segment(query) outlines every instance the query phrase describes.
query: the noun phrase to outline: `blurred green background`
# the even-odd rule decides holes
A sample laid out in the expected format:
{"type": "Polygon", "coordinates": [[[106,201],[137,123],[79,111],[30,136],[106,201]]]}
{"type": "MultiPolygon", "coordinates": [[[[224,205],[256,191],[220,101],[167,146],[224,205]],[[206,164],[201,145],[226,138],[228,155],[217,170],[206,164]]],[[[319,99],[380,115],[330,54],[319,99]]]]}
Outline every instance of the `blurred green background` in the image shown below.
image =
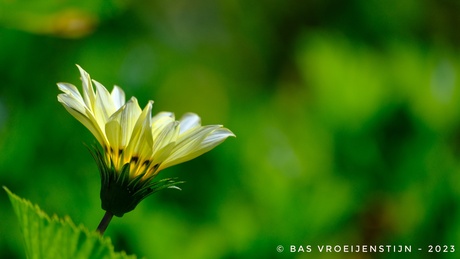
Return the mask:
{"type": "MultiPolygon", "coordinates": [[[[100,180],[96,165],[84,144],[95,144],[94,137],[58,103],[56,82],[69,82],[81,88],[77,63],[110,90],[114,84],[121,86],[129,97],[136,96],[143,107],[151,98],[155,101],[154,112],[173,111],[178,118],[185,112],[197,112],[205,124],[223,124],[237,135],[210,152],[192,161],[164,170],[159,177],[178,177],[186,181],[181,190],[165,190],[146,199],[132,212],[113,220],[106,233],[112,240],[116,249],[150,258],[331,258],[330,253],[289,253],[289,245],[383,244],[412,245],[413,254],[333,254],[335,258],[457,258],[460,251],[460,84],[459,80],[460,64],[460,2],[455,0],[395,1],[362,0],[340,1],[299,0],[259,1],[250,0],[134,1],[124,0],[42,1],[0,0],[0,184],[37,204],[49,214],[68,215],[77,223],[94,230],[103,215],[99,198],[100,180]],[[431,245],[455,245],[459,252],[434,254],[414,251],[431,245]],[[278,244],[285,247],[283,254],[276,251],[278,244]]],[[[0,196],[0,258],[25,258],[19,225],[5,193],[0,196]]]]}

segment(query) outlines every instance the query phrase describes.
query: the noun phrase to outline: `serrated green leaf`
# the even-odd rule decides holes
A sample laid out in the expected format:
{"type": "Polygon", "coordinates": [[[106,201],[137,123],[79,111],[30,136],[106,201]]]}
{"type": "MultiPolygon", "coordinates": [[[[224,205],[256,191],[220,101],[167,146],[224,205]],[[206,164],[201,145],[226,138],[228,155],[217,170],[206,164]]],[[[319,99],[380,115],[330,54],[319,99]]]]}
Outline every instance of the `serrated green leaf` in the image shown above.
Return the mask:
{"type": "Polygon", "coordinates": [[[114,249],[109,238],[100,236],[98,233],[90,231],[81,225],[77,226],[73,223],[69,217],[61,219],[56,216],[50,217],[36,205],[32,205],[30,201],[20,198],[5,187],[4,188],[9,197],[19,221],[24,238],[27,258],[98,258],[137,258],[134,256],[129,256],[124,253],[120,253],[114,252],[114,249]]]}

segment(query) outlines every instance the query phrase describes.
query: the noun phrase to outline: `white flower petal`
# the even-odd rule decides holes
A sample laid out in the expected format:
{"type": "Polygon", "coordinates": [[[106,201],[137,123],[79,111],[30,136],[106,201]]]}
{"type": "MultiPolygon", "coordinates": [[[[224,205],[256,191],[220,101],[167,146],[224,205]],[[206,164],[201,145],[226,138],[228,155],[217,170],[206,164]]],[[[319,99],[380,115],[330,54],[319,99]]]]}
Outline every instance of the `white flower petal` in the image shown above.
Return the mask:
{"type": "Polygon", "coordinates": [[[59,94],[58,97],[58,101],[62,103],[68,112],[79,121],[87,128],[90,130],[90,131],[96,138],[101,145],[105,146],[108,144],[106,140],[105,135],[90,112],[82,102],[66,94],[59,94]]]}
{"type": "Polygon", "coordinates": [[[87,72],[78,65],[76,65],[78,68],[80,72],[81,76],[83,91],[83,95],[85,103],[89,110],[93,112],[95,103],[95,99],[96,99],[90,76],[87,72]]]}
{"type": "Polygon", "coordinates": [[[123,90],[119,87],[115,85],[111,93],[111,98],[115,107],[115,110],[117,110],[121,108],[125,103],[125,94],[123,90]]]}
{"type": "Polygon", "coordinates": [[[153,155],[156,155],[160,149],[169,144],[175,142],[179,134],[179,122],[175,121],[172,121],[164,127],[162,131],[154,138],[154,142],[152,152],[153,150],[153,155]]]}
{"type": "MultiPolygon", "coordinates": [[[[157,164],[161,166],[162,163],[169,157],[171,152],[174,148],[175,147],[175,143],[174,142],[170,142],[170,143],[166,145],[160,149],[155,152],[152,161],[152,165],[157,165],[157,164]]],[[[156,171],[157,172],[161,170],[161,168],[157,168],[156,171]]]]}
{"type": "Polygon", "coordinates": [[[134,126],[132,134],[126,149],[125,150],[126,159],[134,155],[139,156],[146,153],[149,148],[150,150],[150,154],[148,154],[148,157],[152,156],[151,149],[153,145],[153,141],[151,131],[151,117],[152,101],[150,101],[137,119],[135,126],[134,126]]]}
{"type": "Polygon", "coordinates": [[[142,111],[138,104],[137,99],[133,98],[132,98],[127,104],[122,114],[122,118],[121,121],[123,128],[123,146],[127,145],[130,139],[138,119],[142,112],[142,111]]]}
{"type": "Polygon", "coordinates": [[[162,112],[161,115],[159,114],[152,118],[152,135],[153,139],[157,139],[158,137],[165,128],[166,127],[171,124],[175,122],[174,117],[175,116],[171,113],[162,112]]]}
{"type": "Polygon", "coordinates": [[[180,120],[180,134],[184,133],[184,132],[193,128],[198,127],[201,125],[201,120],[199,116],[193,113],[185,113],[180,120]]]}
{"type": "Polygon", "coordinates": [[[133,97],[121,108],[111,116],[110,121],[116,120],[121,126],[121,131],[120,148],[124,149],[128,143],[131,137],[134,128],[138,118],[142,111],[138,104],[137,99],[133,97]]]}
{"type": "Polygon", "coordinates": [[[196,157],[189,156],[189,154],[194,152],[200,145],[203,140],[213,131],[221,126],[209,125],[211,126],[206,126],[194,129],[186,132],[186,134],[179,135],[177,142],[176,140],[176,145],[172,151],[170,156],[165,160],[161,167],[163,169],[167,167],[190,160],[196,157]]]}
{"type": "Polygon", "coordinates": [[[214,145],[214,143],[218,143],[219,144],[228,137],[233,136],[231,137],[235,137],[234,133],[229,130],[225,128],[221,128],[214,131],[206,137],[202,143],[200,148],[207,148],[207,146],[212,145],[214,145]]]}
{"type": "Polygon", "coordinates": [[[231,131],[225,128],[223,128],[214,131],[207,136],[198,146],[196,146],[186,154],[182,156],[177,155],[176,159],[169,162],[172,165],[188,161],[197,157],[211,150],[215,147],[223,142],[227,137],[231,136],[235,136],[231,131]]]}
{"type": "Polygon", "coordinates": [[[153,121],[157,118],[164,117],[169,117],[173,119],[175,118],[174,114],[173,112],[169,112],[163,111],[156,114],[156,115],[152,117],[152,121],[153,121]]]}
{"type": "Polygon", "coordinates": [[[76,98],[70,94],[65,94],[67,93],[63,94],[59,94],[58,97],[58,101],[62,103],[65,106],[74,110],[75,110],[84,115],[86,114],[86,107],[82,98],[76,98]]]}
{"type": "Polygon", "coordinates": [[[78,90],[74,85],[67,83],[59,83],[57,84],[59,89],[60,90],[73,98],[80,100],[82,103],[82,104],[86,106],[82,97],[78,90]]]}
{"type": "Polygon", "coordinates": [[[166,118],[169,119],[174,120],[175,116],[174,117],[174,113],[170,112],[159,112],[159,113],[152,117],[152,127],[154,127],[157,122],[158,121],[159,121],[166,118]]]}

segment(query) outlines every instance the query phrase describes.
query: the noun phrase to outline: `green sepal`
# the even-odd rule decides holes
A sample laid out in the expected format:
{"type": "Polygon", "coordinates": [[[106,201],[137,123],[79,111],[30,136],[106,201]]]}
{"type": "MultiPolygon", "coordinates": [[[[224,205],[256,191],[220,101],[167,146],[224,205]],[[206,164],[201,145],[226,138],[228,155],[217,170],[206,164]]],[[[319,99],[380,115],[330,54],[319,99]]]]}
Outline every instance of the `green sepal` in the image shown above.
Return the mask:
{"type": "Polygon", "coordinates": [[[89,149],[97,164],[101,175],[101,190],[100,195],[102,208],[116,216],[121,217],[126,213],[135,209],[136,206],[146,197],[158,191],[168,188],[174,188],[178,184],[185,183],[182,181],[177,181],[177,178],[168,178],[153,182],[152,181],[154,177],[143,179],[146,172],[140,174],[134,178],[130,180],[130,163],[125,163],[118,173],[113,164],[108,165],[102,153],[97,147],[89,148],[89,149]]]}

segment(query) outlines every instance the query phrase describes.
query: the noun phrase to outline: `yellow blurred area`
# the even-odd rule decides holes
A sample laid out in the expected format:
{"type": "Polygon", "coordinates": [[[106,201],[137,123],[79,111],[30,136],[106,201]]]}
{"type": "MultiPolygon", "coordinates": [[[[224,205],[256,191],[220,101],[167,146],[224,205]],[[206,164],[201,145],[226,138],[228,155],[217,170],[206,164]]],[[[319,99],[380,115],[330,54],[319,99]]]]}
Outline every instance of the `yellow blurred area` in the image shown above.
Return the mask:
{"type": "Polygon", "coordinates": [[[52,13],[44,14],[44,13],[14,12],[14,19],[7,17],[4,22],[6,27],[23,30],[32,33],[50,35],[67,38],[78,38],[86,36],[93,32],[98,23],[97,17],[93,14],[77,8],[72,8],[63,10],[52,13]]]}

